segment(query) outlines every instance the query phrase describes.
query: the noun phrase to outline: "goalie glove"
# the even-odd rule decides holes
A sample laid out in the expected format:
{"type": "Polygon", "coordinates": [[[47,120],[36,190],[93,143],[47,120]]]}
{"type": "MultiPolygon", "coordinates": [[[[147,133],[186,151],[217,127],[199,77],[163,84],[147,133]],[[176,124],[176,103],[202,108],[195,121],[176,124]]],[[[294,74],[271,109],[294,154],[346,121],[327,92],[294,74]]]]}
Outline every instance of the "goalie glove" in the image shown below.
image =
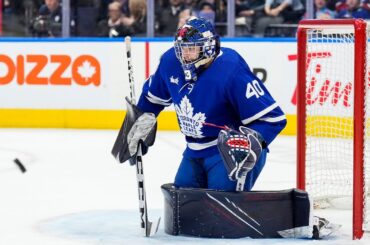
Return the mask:
{"type": "Polygon", "coordinates": [[[261,135],[257,132],[244,126],[240,126],[239,131],[234,130],[229,128],[225,130],[221,130],[218,137],[218,143],[217,145],[222,157],[225,166],[227,170],[229,179],[233,181],[241,179],[244,176],[253,168],[255,164],[258,160],[262,150],[263,144],[263,140],[261,135]]]}
{"type": "Polygon", "coordinates": [[[112,151],[113,156],[121,163],[130,160],[130,164],[133,165],[135,164],[134,158],[137,156],[139,144],[141,144],[142,154],[144,155],[148,152],[148,147],[153,145],[155,140],[157,125],[155,115],[151,113],[142,112],[137,106],[132,104],[126,96],[127,106],[127,113],[118,135],[114,145],[112,151]]]}

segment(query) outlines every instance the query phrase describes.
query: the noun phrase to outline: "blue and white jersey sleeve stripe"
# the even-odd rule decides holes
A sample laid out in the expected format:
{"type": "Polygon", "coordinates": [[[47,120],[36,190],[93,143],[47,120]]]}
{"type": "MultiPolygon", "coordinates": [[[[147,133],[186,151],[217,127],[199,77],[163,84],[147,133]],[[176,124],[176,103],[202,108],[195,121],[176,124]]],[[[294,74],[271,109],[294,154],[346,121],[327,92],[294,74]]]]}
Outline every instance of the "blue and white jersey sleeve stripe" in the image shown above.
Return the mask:
{"type": "Polygon", "coordinates": [[[172,104],[172,99],[169,92],[166,84],[161,73],[162,67],[161,62],[155,73],[151,76],[149,78],[144,84],[143,88],[142,93],[138,102],[138,106],[142,111],[147,112],[152,112],[157,116],[164,108],[164,107],[168,106],[172,104]]]}
{"type": "Polygon", "coordinates": [[[152,102],[151,103],[160,105],[167,106],[171,105],[172,101],[171,103],[171,98],[167,99],[168,100],[164,99],[163,99],[154,95],[149,91],[148,92],[148,93],[146,97],[148,101],[152,102]]]}
{"type": "Polygon", "coordinates": [[[241,60],[240,67],[230,82],[232,86],[227,86],[227,96],[229,101],[237,111],[242,124],[259,132],[264,138],[267,144],[271,143],[275,137],[279,134],[286,124],[286,118],[284,113],[281,109],[276,101],[272,97],[264,85],[250,70],[246,63],[241,60]]]}
{"type": "Polygon", "coordinates": [[[250,124],[249,123],[261,118],[278,107],[278,104],[276,103],[273,104],[264,109],[252,116],[241,120],[244,125],[250,124]]]}
{"type": "Polygon", "coordinates": [[[272,117],[267,117],[259,118],[260,121],[273,122],[278,122],[286,120],[286,116],[284,115],[280,116],[272,117]]]}

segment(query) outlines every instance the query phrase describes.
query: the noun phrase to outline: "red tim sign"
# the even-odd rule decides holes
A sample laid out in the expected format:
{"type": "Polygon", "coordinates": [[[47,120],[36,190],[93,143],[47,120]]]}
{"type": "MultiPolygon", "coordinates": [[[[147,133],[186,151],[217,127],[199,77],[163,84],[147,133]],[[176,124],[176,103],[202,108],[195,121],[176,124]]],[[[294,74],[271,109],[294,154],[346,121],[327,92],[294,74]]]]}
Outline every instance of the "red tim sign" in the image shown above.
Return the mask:
{"type": "MultiPolygon", "coordinates": [[[[317,77],[322,73],[325,68],[325,60],[332,58],[332,54],[329,52],[313,52],[308,54],[307,59],[307,65],[306,70],[310,69],[311,61],[315,59],[320,59],[316,63],[314,69],[311,68],[312,73],[310,78],[308,78],[310,82],[309,83],[307,88],[306,101],[307,105],[311,105],[316,104],[323,105],[326,103],[331,103],[334,107],[338,104],[341,99],[343,100],[343,107],[350,107],[351,105],[349,101],[353,86],[353,81],[344,82],[338,81],[333,81],[326,77],[324,81],[318,81],[317,77]]],[[[297,105],[297,87],[296,85],[291,101],[293,105],[297,105]]],[[[297,55],[288,55],[288,61],[297,61],[297,55]]],[[[370,87],[370,80],[368,84],[370,87]]]]}

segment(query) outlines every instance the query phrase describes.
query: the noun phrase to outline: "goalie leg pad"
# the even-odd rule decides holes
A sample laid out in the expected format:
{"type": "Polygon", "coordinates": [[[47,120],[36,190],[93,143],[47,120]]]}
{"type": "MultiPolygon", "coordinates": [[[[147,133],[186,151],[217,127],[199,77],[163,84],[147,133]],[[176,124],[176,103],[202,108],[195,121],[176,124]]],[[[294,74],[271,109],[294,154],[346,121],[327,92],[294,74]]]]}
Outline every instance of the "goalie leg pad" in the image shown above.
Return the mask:
{"type": "Polygon", "coordinates": [[[171,235],[187,235],[199,237],[218,238],[238,238],[242,237],[261,238],[312,238],[312,227],[309,222],[310,210],[310,201],[306,192],[296,189],[277,191],[233,192],[229,192],[215,191],[207,189],[176,188],[171,184],[163,184],[162,190],[165,200],[164,220],[165,232],[171,235]]]}

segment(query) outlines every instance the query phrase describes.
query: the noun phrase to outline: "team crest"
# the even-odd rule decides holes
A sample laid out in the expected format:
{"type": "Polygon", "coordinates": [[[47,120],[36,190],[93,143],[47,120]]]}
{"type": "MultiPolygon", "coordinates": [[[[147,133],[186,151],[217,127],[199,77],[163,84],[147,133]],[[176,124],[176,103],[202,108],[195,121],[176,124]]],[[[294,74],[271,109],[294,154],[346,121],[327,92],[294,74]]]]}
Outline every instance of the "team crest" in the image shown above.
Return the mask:
{"type": "Polygon", "coordinates": [[[172,76],[170,78],[170,82],[174,84],[178,85],[179,81],[179,79],[177,76],[176,78],[172,76]]]}
{"type": "Polygon", "coordinates": [[[188,96],[184,96],[180,103],[180,105],[175,105],[175,109],[177,114],[180,125],[181,132],[187,136],[193,137],[196,138],[202,138],[204,137],[202,131],[203,123],[205,122],[206,118],[205,114],[200,112],[194,114],[193,110],[194,110],[190,101],[187,97],[188,96]]]}

